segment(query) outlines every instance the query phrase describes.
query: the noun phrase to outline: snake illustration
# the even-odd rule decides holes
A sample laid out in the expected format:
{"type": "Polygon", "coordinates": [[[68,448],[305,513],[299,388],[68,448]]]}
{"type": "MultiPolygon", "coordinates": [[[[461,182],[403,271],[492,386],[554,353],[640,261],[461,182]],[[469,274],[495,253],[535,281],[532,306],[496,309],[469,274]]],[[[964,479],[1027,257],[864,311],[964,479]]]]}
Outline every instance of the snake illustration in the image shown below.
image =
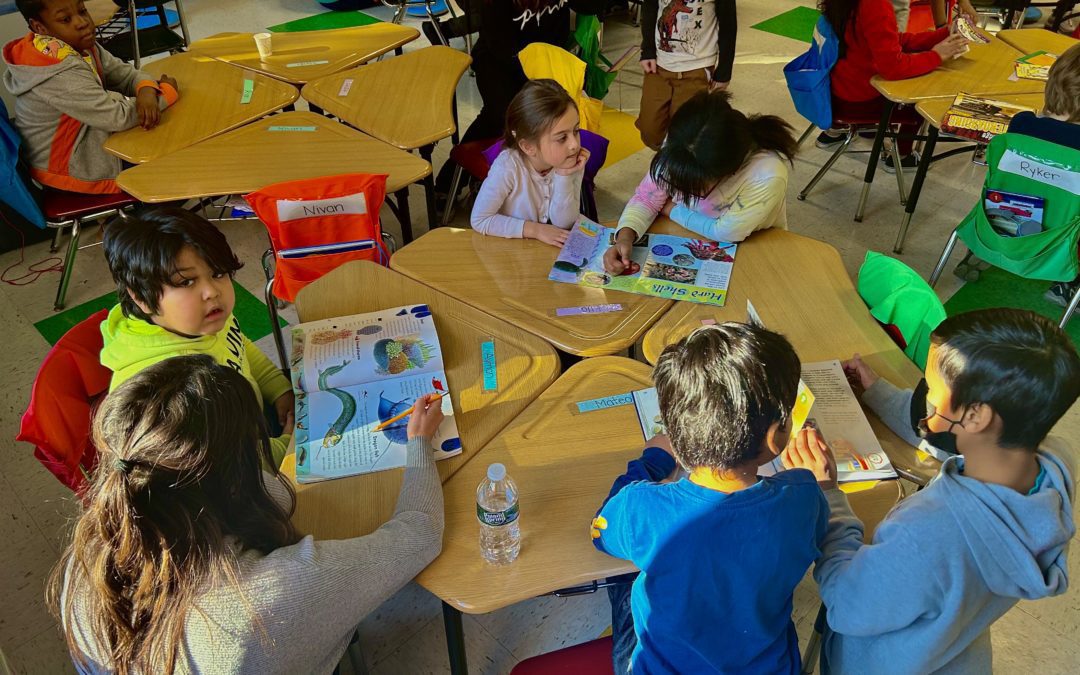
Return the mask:
{"type": "Polygon", "coordinates": [[[328,377],[338,373],[351,362],[346,359],[342,364],[319,371],[318,382],[319,389],[333,395],[339,399],[342,405],[342,412],[328,430],[323,439],[322,447],[324,448],[336,446],[341,440],[346,428],[352,421],[355,416],[357,408],[355,398],[343,389],[328,388],[327,383],[328,377]]]}

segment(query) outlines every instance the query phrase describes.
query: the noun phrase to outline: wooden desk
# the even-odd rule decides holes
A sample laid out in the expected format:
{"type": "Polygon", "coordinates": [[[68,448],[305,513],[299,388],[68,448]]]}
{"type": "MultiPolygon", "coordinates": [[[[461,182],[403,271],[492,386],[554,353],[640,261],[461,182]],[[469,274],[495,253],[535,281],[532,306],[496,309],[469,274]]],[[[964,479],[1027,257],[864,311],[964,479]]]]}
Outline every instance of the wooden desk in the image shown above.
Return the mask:
{"type": "Polygon", "coordinates": [[[997,38],[1024,54],[1043,50],[1059,55],[1063,54],[1067,49],[1080,43],[1077,39],[1059,33],[1055,33],[1041,28],[1034,29],[1011,29],[1003,30],[997,33],[997,38]]]}
{"type": "Polygon", "coordinates": [[[131,163],[143,163],[241,126],[293,103],[299,94],[296,88],[278,80],[191,52],[186,52],[144,64],[142,70],[156,77],[166,74],[176,79],[181,92],[179,100],[163,113],[159,125],[148,131],[138,127],[112,134],[103,146],[107,151],[131,163]],[[249,103],[241,103],[245,79],[254,81],[249,103]]]}
{"type": "MultiPolygon", "coordinates": [[[[914,387],[921,377],[920,371],[884,332],[871,315],[848,277],[838,251],[828,244],[786,231],[771,229],[755,233],[740,245],[731,277],[727,303],[722,309],[679,301],[647,332],[643,340],[643,354],[650,363],[655,363],[664,347],[678,341],[700,326],[703,318],[718,321],[746,321],[746,302],[749,298],[767,327],[785,335],[805,362],[850,358],[856,352],[883,377],[900,387],[914,387]]],[[[921,461],[913,448],[893,434],[874,414],[867,414],[871,425],[897,470],[925,483],[937,473],[939,463],[935,460],[921,461]]]]}
{"type": "Polygon", "coordinates": [[[549,281],[547,277],[559,250],[535,240],[509,239],[483,235],[470,230],[438,227],[396,253],[390,261],[393,269],[542,338],[564,352],[581,356],[595,356],[615,354],[628,348],[674,303],[670,300],[549,281]],[[554,314],[556,308],[619,303],[624,308],[618,312],[559,317],[554,314]]]}
{"type": "Polygon", "coordinates": [[[378,23],[366,26],[326,30],[272,33],[272,54],[265,60],[260,59],[251,33],[223,32],[190,44],[190,50],[255,71],[298,86],[321,77],[365,63],[416,39],[420,35],[416,29],[391,23],[378,23]]]}
{"type": "Polygon", "coordinates": [[[144,202],[160,202],[201,197],[247,193],[277,182],[348,173],[388,173],[387,191],[397,190],[430,174],[431,165],[420,158],[400,150],[321,115],[308,112],[288,112],[272,116],[177,151],[159,159],[122,171],[117,181],[122,189],[144,202]],[[281,127],[298,127],[312,131],[272,130],[281,127]]]}
{"type": "MultiPolygon", "coordinates": [[[[953,102],[953,97],[936,98],[920,100],[916,105],[916,109],[925,120],[933,127],[939,129],[943,118],[953,102]]],[[[1044,103],[1044,93],[1021,94],[997,95],[987,97],[1000,101],[1033,108],[1037,114],[1042,110],[1044,103]]]]}
{"type": "MultiPolygon", "coordinates": [[[[374,311],[406,304],[425,303],[431,307],[444,355],[447,377],[464,450],[461,455],[437,463],[444,481],[462,467],[553,382],[559,374],[559,360],[554,350],[542,340],[372,262],[354,262],[345,264],[302,290],[297,296],[296,306],[301,322],[374,311]],[[498,391],[483,392],[481,342],[495,339],[498,391]]],[[[392,516],[400,488],[403,470],[399,469],[297,486],[297,508],[292,520],[300,532],[324,539],[356,537],[373,531],[392,516]]],[[[288,455],[283,470],[295,479],[294,454],[288,455]]]]}
{"type": "MultiPolygon", "coordinates": [[[[645,442],[632,404],[581,414],[571,407],[576,402],[652,386],[650,366],[622,357],[600,357],[576,363],[444,485],[446,527],[442,554],[417,577],[417,582],[443,600],[452,654],[463,655],[451,669],[458,673],[464,658],[460,612],[475,614],[493,611],[532,597],[635,570],[630,563],[596,551],[589,536],[589,522],[607,494],[614,479],[625,471],[627,461],[639,456],[645,442]],[[522,547],[518,559],[508,566],[490,566],[481,559],[474,493],[490,462],[503,462],[520,489],[522,547]]],[[[867,525],[867,537],[901,496],[899,481],[889,481],[850,496],[852,506],[867,525]]]]}

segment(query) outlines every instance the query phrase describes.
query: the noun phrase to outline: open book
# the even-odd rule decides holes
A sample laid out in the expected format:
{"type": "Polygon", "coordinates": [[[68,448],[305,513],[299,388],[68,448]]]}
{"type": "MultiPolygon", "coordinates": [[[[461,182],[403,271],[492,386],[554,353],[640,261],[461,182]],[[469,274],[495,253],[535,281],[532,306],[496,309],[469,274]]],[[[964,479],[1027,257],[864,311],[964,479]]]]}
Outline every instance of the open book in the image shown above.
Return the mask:
{"type": "Polygon", "coordinates": [[[296,401],[295,421],[296,469],[297,482],[305,483],[402,467],[406,462],[407,418],[374,432],[376,425],[410,409],[419,395],[442,392],[442,410],[446,417],[431,442],[439,460],[462,452],[445,374],[442,352],[428,305],[414,305],[296,325],[292,330],[291,372],[296,401]]]}

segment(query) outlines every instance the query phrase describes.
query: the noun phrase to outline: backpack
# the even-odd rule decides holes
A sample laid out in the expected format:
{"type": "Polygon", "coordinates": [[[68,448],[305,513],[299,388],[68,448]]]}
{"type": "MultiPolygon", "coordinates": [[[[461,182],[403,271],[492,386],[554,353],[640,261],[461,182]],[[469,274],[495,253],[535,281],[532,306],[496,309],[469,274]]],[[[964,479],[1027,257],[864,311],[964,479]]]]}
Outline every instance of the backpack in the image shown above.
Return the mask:
{"type": "Polygon", "coordinates": [[[820,16],[816,24],[811,45],[807,52],[797,57],[786,65],[783,70],[790,94],[797,112],[819,128],[828,129],[832,124],[831,88],[829,73],[838,60],[839,40],[825,16],[820,16]]]}

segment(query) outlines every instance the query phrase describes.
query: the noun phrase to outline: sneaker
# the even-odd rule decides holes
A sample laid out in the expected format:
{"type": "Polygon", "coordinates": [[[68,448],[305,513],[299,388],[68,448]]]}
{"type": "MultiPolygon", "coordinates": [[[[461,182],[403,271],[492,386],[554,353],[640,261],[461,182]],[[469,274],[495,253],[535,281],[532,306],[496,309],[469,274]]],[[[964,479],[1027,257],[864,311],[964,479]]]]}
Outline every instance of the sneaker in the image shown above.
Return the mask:
{"type": "Polygon", "coordinates": [[[815,141],[815,146],[820,149],[831,149],[844,142],[846,136],[842,133],[835,135],[826,129],[818,135],[815,141]]]}
{"type": "Polygon", "coordinates": [[[1045,293],[1043,297],[1047,300],[1064,308],[1067,308],[1075,293],[1080,280],[1070,282],[1059,282],[1052,285],[1045,293]]]}
{"type": "MultiPolygon", "coordinates": [[[[908,155],[901,158],[901,167],[906,170],[911,169],[915,169],[919,163],[920,157],[917,152],[913,152],[908,155]]],[[[891,153],[885,154],[882,162],[884,171],[890,174],[895,174],[896,171],[893,162],[893,157],[891,153]]]]}

